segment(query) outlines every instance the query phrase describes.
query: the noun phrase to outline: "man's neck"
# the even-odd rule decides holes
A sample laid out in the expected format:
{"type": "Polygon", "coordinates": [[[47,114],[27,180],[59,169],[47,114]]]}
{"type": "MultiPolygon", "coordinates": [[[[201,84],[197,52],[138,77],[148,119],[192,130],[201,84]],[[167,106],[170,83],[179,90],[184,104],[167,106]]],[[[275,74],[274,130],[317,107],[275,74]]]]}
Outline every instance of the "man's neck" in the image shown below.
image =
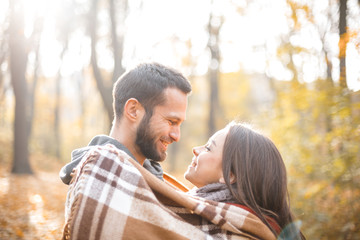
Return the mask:
{"type": "Polygon", "coordinates": [[[133,155],[140,164],[143,165],[144,162],[146,158],[141,153],[137,146],[136,148],[135,139],[135,134],[127,132],[129,130],[127,129],[121,132],[121,128],[118,127],[118,128],[113,127],[110,132],[109,136],[115,139],[120,143],[126,147],[133,155]]]}

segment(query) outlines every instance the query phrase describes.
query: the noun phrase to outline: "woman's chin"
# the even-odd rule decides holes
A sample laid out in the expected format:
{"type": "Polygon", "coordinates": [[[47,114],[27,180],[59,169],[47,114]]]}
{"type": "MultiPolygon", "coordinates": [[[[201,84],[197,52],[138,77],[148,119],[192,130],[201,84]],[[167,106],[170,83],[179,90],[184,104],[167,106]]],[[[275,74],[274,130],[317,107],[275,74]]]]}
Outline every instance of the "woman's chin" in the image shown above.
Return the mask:
{"type": "Polygon", "coordinates": [[[190,170],[190,166],[184,174],[184,178],[190,182],[191,182],[191,174],[189,170],[190,170]]]}
{"type": "Polygon", "coordinates": [[[188,179],[188,172],[187,170],[184,174],[184,177],[187,181],[188,179]]]}

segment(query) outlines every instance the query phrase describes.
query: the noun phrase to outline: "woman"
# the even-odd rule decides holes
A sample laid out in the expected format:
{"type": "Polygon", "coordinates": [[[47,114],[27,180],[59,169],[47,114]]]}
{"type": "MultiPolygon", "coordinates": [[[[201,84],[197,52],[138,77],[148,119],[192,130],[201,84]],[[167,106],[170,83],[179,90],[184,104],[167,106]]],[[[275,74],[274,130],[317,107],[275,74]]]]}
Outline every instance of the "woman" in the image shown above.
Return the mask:
{"type": "Polygon", "coordinates": [[[285,165],[279,152],[271,140],[253,130],[248,126],[243,124],[232,122],[223,129],[217,132],[211,137],[206,145],[193,148],[194,157],[185,174],[185,178],[197,187],[190,191],[189,194],[217,201],[230,203],[243,208],[257,215],[271,230],[276,236],[280,236],[286,239],[305,239],[302,233],[292,223],[294,219],[290,210],[289,198],[287,188],[287,178],[285,165]]]}

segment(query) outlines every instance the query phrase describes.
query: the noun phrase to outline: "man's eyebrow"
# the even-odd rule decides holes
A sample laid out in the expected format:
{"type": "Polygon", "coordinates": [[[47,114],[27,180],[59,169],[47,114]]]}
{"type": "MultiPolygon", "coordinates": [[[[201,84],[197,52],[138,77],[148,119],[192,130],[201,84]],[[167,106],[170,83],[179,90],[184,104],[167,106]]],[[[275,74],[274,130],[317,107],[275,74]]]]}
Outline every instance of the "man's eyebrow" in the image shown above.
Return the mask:
{"type": "Polygon", "coordinates": [[[172,115],[168,116],[165,118],[178,122],[182,122],[183,121],[180,117],[176,116],[170,116],[172,115]]]}

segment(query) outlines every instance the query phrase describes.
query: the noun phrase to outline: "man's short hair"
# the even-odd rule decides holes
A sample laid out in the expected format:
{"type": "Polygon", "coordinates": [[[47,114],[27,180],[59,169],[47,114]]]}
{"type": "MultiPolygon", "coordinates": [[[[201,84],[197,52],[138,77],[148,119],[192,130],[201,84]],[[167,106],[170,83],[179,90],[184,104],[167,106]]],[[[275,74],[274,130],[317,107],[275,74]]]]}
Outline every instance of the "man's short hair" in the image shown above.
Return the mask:
{"type": "Polygon", "coordinates": [[[123,109],[125,104],[128,99],[133,98],[137,99],[143,106],[147,114],[151,115],[154,107],[163,103],[164,99],[164,90],[169,87],[176,88],[186,94],[191,93],[191,86],[189,81],[179,72],[174,69],[165,66],[158,63],[144,63],[137,66],[131,70],[124,73],[117,81],[114,85],[113,92],[113,106],[115,117],[119,120],[123,113],[123,109]]]}

